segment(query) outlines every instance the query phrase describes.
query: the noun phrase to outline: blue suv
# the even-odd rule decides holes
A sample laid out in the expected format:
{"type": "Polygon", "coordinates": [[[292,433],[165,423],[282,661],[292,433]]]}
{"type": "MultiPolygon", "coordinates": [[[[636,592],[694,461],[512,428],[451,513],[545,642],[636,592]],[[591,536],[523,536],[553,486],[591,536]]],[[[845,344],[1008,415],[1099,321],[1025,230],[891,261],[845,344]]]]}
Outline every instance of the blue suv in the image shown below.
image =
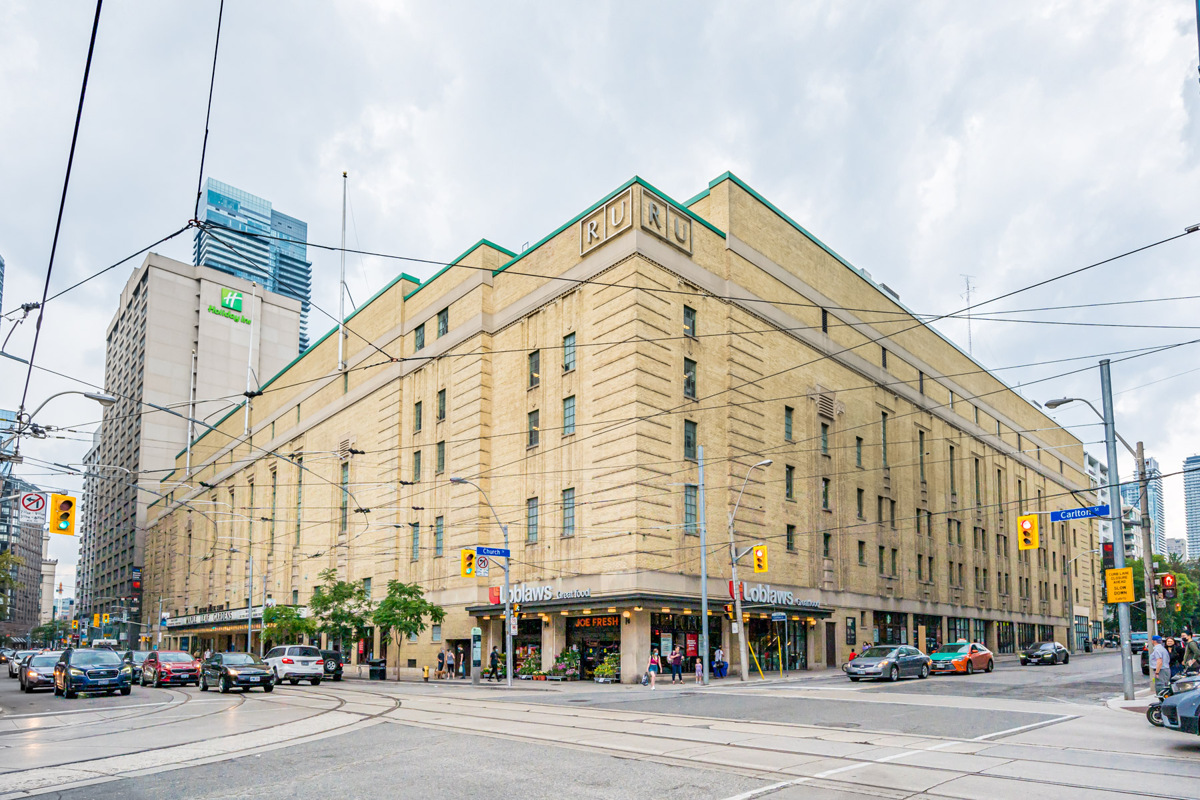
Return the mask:
{"type": "Polygon", "coordinates": [[[130,695],[132,686],[132,666],[124,662],[120,655],[113,651],[104,649],[78,648],[65,650],[54,667],[54,693],[72,700],[79,693],[94,693],[103,692],[110,695],[119,690],[122,695],[130,695]]]}

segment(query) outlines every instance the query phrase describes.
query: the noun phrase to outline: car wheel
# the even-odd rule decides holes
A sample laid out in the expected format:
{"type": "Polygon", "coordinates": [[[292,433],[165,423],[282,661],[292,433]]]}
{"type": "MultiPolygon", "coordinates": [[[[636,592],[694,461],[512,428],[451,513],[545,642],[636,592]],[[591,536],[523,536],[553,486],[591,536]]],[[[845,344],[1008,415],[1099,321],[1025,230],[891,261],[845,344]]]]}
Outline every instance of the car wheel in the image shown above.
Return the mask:
{"type": "Polygon", "coordinates": [[[927,679],[930,673],[930,668],[928,664],[923,664],[919,673],[919,679],[927,679]]]}
{"type": "Polygon", "coordinates": [[[53,685],[53,695],[56,697],[60,696],[61,694],[57,679],[55,679],[53,685]]]}
{"type": "Polygon", "coordinates": [[[1069,658],[1070,658],[1069,654],[1064,654],[1062,663],[1066,666],[1069,662],[1069,658]]]}
{"type": "Polygon", "coordinates": [[[264,693],[268,693],[272,692],[274,688],[274,684],[267,684],[263,686],[264,693]]]}
{"type": "Polygon", "coordinates": [[[850,676],[849,679],[852,682],[858,682],[860,681],[860,677],[850,676]]]}
{"type": "Polygon", "coordinates": [[[64,687],[64,695],[66,699],[74,699],[77,697],[77,693],[68,687],[64,687]]]}
{"type": "Polygon", "coordinates": [[[199,690],[206,693],[209,689],[206,676],[202,675],[199,682],[199,690]]]}
{"type": "Polygon", "coordinates": [[[340,674],[335,674],[332,679],[333,681],[338,682],[342,680],[342,675],[340,674]]]}
{"type": "Polygon", "coordinates": [[[156,671],[153,680],[153,686],[156,688],[162,688],[162,682],[161,673],[156,671]]]}
{"type": "Polygon", "coordinates": [[[894,665],[891,669],[889,675],[889,680],[892,682],[897,682],[900,677],[900,670],[898,665],[894,665]]]}
{"type": "Polygon", "coordinates": [[[296,678],[291,678],[290,677],[289,682],[292,686],[298,685],[300,679],[296,678]]]}
{"type": "Polygon", "coordinates": [[[219,689],[221,693],[229,693],[231,689],[231,685],[227,676],[222,676],[219,683],[219,689]]]}
{"type": "Polygon", "coordinates": [[[1019,663],[1023,666],[1027,666],[1029,663],[1028,659],[1022,658],[1019,663]]]}
{"type": "Polygon", "coordinates": [[[1149,706],[1146,712],[1146,717],[1149,722],[1156,727],[1163,727],[1163,721],[1161,709],[1161,704],[1149,706]]]}
{"type": "Polygon", "coordinates": [[[273,684],[277,685],[282,682],[279,676],[277,670],[273,669],[272,671],[273,679],[273,684]]]}
{"type": "Polygon", "coordinates": [[[124,687],[120,689],[121,696],[126,696],[131,695],[132,687],[124,687]]]}
{"type": "Polygon", "coordinates": [[[1052,665],[1058,665],[1059,661],[1058,653],[1054,653],[1052,657],[1052,665]]]}
{"type": "Polygon", "coordinates": [[[985,668],[985,672],[989,673],[993,671],[994,667],[994,661],[990,658],[985,668]]]}
{"type": "Polygon", "coordinates": [[[145,672],[143,671],[139,677],[138,681],[139,685],[143,687],[147,686],[145,672]]]}
{"type": "Polygon", "coordinates": [[[313,678],[310,682],[312,686],[319,686],[321,683],[322,679],[318,677],[319,678],[313,678]]]}
{"type": "Polygon", "coordinates": [[[968,659],[965,670],[966,674],[970,675],[974,673],[974,666],[972,661],[968,659]]]}

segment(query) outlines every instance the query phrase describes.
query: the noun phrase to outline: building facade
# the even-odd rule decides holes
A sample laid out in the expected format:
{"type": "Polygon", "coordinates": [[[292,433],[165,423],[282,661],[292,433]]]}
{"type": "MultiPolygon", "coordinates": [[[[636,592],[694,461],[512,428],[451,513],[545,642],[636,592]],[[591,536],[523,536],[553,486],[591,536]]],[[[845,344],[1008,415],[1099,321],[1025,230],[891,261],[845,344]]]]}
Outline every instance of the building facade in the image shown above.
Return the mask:
{"type": "Polygon", "coordinates": [[[54,619],[55,592],[57,587],[56,581],[57,559],[48,558],[45,553],[48,549],[49,536],[47,533],[44,537],[41,565],[39,624],[46,624],[54,619]]]}
{"type": "Polygon", "coordinates": [[[1200,455],[1194,455],[1185,459],[1183,467],[1184,471],[1183,479],[1184,483],[1187,549],[1189,554],[1200,554],[1200,455]]]}
{"type": "MultiPolygon", "coordinates": [[[[104,411],[101,428],[84,460],[84,489],[78,526],[81,536],[77,583],[81,614],[107,613],[123,621],[112,633],[124,639],[141,624],[140,586],[134,587],[143,564],[146,507],[157,497],[159,480],[174,468],[176,456],[194,433],[233,408],[246,392],[248,365],[255,376],[272,374],[294,359],[300,324],[300,302],[265,291],[239,278],[150,253],[129,279],[107,332],[105,386],[119,401],[104,411]]],[[[210,509],[207,513],[228,513],[226,509],[210,509]]]]}
{"type": "Polygon", "coordinates": [[[1095,522],[1043,523],[1040,548],[1017,551],[1016,516],[1077,506],[1093,497],[1081,442],[938,333],[916,321],[894,294],[848,263],[734,176],[726,173],[688,203],[678,203],[637,178],[518,255],[483,240],[424,283],[402,274],[347,319],[348,368],[339,375],[334,331],[270,381],[253,404],[248,441],[238,411],[192,443],[192,478],[184,482],[179,458],[153,510],[148,549],[148,602],[160,597],[171,614],[166,641],[190,649],[246,645],[246,617],[257,620],[265,603],[305,605],[324,569],[365,585],[378,602],[390,578],[417,584],[448,612],[445,622],[406,642],[386,644],[377,630],[352,646],[356,659],[380,655],[404,669],[430,665],[440,647],[468,648],[472,626],[483,629],[485,650],[503,644],[501,570],[476,578],[460,577],[459,551],[481,545],[512,548],[512,597],[520,614],[513,652],[522,671],[551,667],[563,650],[577,651],[585,678],[610,657],[626,682],[638,679],[652,648],[696,656],[703,627],[736,667],[737,650],[723,605],[732,601],[727,539],[768,545],[769,567],[757,575],[745,559],[739,567],[748,641],[763,670],[836,666],[865,643],[912,643],[927,649],[956,638],[977,638],[1002,653],[1039,638],[1072,641],[1100,619],[1095,522]],[[701,618],[701,537],[706,536],[709,618],[701,618]],[[210,519],[201,512],[222,503],[236,510],[230,519],[210,519]]]}
{"type": "MultiPolygon", "coordinates": [[[[1161,468],[1155,458],[1146,458],[1147,493],[1148,507],[1151,524],[1151,545],[1156,556],[1166,554],[1167,539],[1166,537],[1165,510],[1163,503],[1163,484],[1161,468]]],[[[1140,509],[1140,483],[1136,475],[1121,484],[1120,490],[1123,503],[1140,509]]]]}
{"type": "MultiPolygon", "coordinates": [[[[1104,462],[1098,459],[1089,453],[1085,453],[1086,463],[1086,473],[1099,505],[1108,505],[1110,501],[1110,495],[1108,469],[1104,462]]],[[[1109,518],[1099,518],[1095,521],[1100,541],[1107,542],[1114,541],[1113,536],[1112,523],[1109,518]]]]}
{"type": "Polygon", "coordinates": [[[1166,544],[1166,555],[1169,557],[1176,556],[1185,561],[1188,560],[1187,540],[1183,538],[1168,538],[1166,544]]]}
{"type": "Polygon", "coordinates": [[[299,350],[303,351],[309,344],[307,328],[311,297],[312,271],[311,262],[307,260],[307,223],[273,209],[271,202],[209,177],[206,187],[202,221],[226,230],[198,229],[194,240],[194,262],[256,283],[268,291],[297,300],[301,305],[299,350]]]}
{"type": "Polygon", "coordinates": [[[17,585],[8,590],[3,618],[0,622],[0,633],[15,641],[26,642],[31,629],[39,625],[42,591],[42,572],[43,540],[45,529],[45,512],[32,513],[21,510],[19,494],[40,492],[39,487],[10,473],[0,479],[0,506],[0,552],[11,552],[22,561],[11,571],[17,585]]]}

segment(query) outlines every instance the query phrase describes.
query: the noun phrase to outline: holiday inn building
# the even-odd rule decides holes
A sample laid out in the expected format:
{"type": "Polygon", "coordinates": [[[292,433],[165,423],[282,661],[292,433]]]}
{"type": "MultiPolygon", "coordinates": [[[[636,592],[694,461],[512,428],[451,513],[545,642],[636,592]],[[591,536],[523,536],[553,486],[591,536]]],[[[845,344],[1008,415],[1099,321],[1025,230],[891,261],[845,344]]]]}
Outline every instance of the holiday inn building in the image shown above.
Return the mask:
{"type": "Polygon", "coordinates": [[[1080,646],[1101,618],[1094,521],[1042,522],[1039,549],[1017,551],[1016,517],[1091,503],[1082,443],[936,331],[915,319],[892,290],[853,266],[735,176],[725,173],[684,203],[635,177],[518,255],[483,239],[423,283],[403,273],[346,319],[342,370],[335,328],[261,386],[261,394],[202,431],[163,482],[147,537],[146,602],[170,612],[163,643],[188,649],[246,647],[248,621],[256,649],[264,604],[305,606],[326,568],[382,599],[390,579],[417,584],[448,613],[444,622],[400,643],[372,631],[351,646],[354,659],[381,658],[402,670],[431,666],[443,646],[468,648],[472,627],[481,628],[485,652],[504,643],[501,565],[484,558],[477,577],[460,576],[460,549],[486,546],[511,548],[511,598],[518,615],[513,651],[521,672],[550,669],[563,649],[578,650],[585,678],[608,656],[626,682],[639,678],[652,649],[682,645],[691,667],[705,625],[736,671],[738,647],[732,633],[730,547],[767,546],[766,570],[755,572],[748,556],[737,565],[753,672],[835,667],[866,643],[908,643],[927,649],[964,637],[1003,653],[1042,638],[1080,646]],[[711,607],[706,618],[701,609],[702,555],[711,607]]]}

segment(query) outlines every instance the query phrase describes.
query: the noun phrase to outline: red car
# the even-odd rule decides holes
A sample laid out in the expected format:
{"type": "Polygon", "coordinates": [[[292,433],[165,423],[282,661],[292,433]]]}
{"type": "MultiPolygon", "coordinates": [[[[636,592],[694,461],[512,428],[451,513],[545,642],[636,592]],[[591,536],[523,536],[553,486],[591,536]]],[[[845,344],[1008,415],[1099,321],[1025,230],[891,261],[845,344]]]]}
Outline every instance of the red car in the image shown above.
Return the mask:
{"type": "Polygon", "coordinates": [[[178,685],[192,684],[199,686],[200,675],[199,664],[190,654],[179,651],[151,651],[142,664],[141,679],[141,686],[151,684],[156,687],[173,684],[178,685]]]}

